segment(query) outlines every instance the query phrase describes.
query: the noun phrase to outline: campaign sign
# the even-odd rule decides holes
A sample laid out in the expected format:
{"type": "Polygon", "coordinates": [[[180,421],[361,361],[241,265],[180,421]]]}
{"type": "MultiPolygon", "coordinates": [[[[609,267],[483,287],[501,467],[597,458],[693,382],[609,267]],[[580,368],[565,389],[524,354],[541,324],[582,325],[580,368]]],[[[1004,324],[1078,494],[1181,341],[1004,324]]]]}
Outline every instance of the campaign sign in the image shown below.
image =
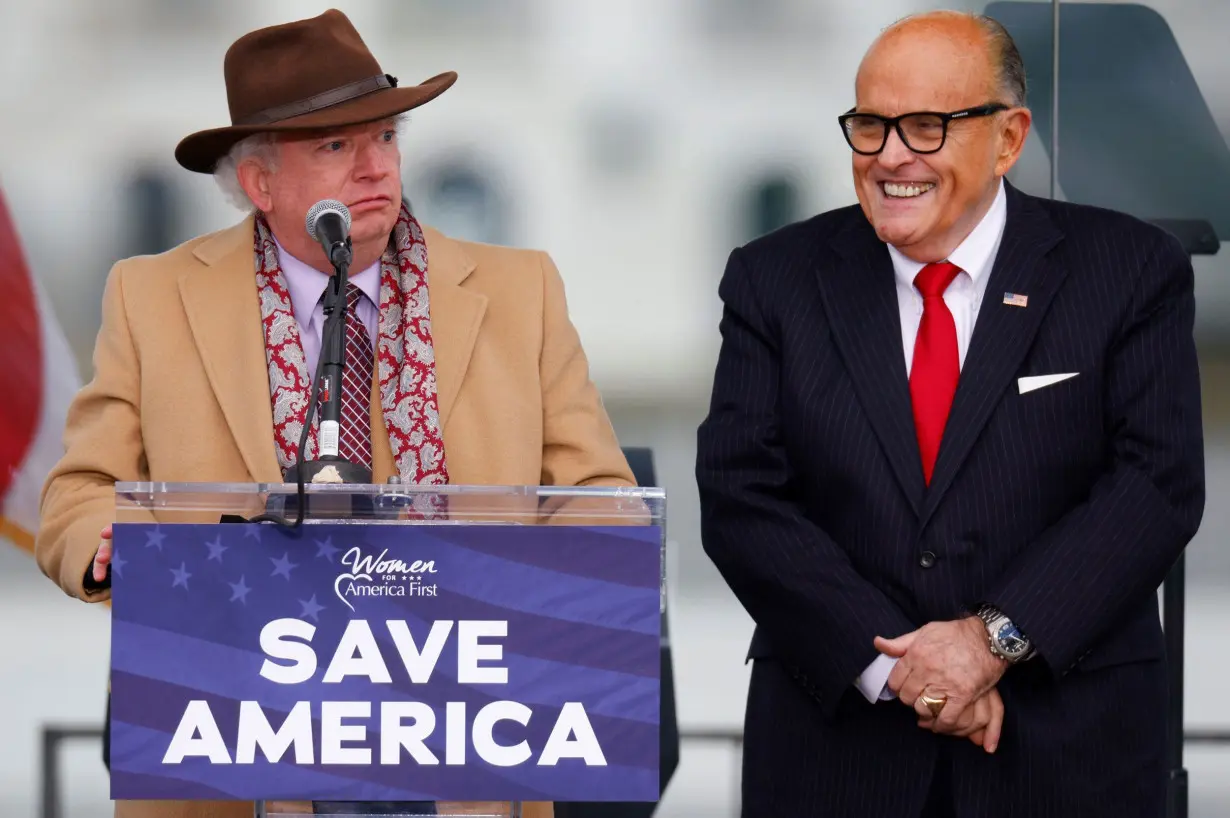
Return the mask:
{"type": "Polygon", "coordinates": [[[158,525],[116,524],[113,571],[111,796],[115,799],[503,801],[658,800],[661,528],[482,525],[311,524],[291,533],[268,524],[158,525]]]}

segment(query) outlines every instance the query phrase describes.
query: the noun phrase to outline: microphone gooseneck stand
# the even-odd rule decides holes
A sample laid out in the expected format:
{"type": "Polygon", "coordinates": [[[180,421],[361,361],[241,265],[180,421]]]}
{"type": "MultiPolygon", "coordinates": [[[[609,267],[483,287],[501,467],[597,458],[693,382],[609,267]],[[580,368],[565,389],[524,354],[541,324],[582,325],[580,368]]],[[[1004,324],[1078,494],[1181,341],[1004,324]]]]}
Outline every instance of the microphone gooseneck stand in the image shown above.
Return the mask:
{"type": "Polygon", "coordinates": [[[342,384],[344,375],[348,272],[350,257],[348,237],[344,253],[335,251],[333,260],[335,271],[324,293],[324,320],[321,351],[300,444],[300,457],[285,472],[286,482],[319,482],[365,484],[371,483],[371,469],[341,457],[339,453],[342,384]],[[318,451],[316,460],[304,460],[307,436],[322,386],[325,392],[319,427],[318,451]]]}
{"type": "MultiPolygon", "coordinates": [[[[342,381],[344,377],[348,272],[351,259],[351,241],[349,237],[338,243],[328,252],[335,271],[324,292],[325,321],[322,330],[322,344],[299,442],[297,462],[284,469],[284,482],[296,484],[297,490],[294,500],[279,498],[277,505],[294,502],[294,519],[287,519],[285,507],[278,513],[272,496],[265,513],[252,518],[248,522],[272,522],[284,528],[297,529],[302,523],[309,502],[304,488],[309,483],[368,485],[372,480],[372,469],[339,456],[342,381]],[[308,441],[314,415],[321,400],[322,386],[324,395],[320,418],[316,459],[306,459],[308,441]]],[[[327,502],[324,497],[313,499],[312,505],[327,506],[329,516],[369,516],[370,510],[357,494],[327,502]],[[336,508],[340,499],[344,508],[336,508]]]]}

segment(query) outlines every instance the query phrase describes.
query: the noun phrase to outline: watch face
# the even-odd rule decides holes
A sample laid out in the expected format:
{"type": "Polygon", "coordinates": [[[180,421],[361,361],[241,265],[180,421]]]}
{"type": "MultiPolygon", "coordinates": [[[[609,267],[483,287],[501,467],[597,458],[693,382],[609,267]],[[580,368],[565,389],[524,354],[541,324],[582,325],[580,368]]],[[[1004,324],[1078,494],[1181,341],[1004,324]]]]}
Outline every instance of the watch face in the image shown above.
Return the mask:
{"type": "Polygon", "coordinates": [[[1028,649],[1028,645],[1015,625],[1009,622],[1000,626],[995,635],[996,641],[1002,651],[1010,656],[1016,656],[1023,653],[1028,649]]]}

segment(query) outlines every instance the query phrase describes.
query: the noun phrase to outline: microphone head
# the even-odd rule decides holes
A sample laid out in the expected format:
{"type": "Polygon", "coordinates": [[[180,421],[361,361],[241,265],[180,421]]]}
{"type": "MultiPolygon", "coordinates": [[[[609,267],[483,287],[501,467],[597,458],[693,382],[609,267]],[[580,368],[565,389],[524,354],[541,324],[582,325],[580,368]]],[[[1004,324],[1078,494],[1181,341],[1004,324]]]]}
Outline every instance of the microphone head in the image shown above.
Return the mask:
{"type": "Polygon", "coordinates": [[[348,233],[351,223],[351,216],[347,207],[339,201],[331,199],[326,199],[318,202],[311,207],[307,213],[305,223],[307,231],[313,239],[320,241],[321,237],[317,235],[316,227],[319,220],[324,214],[332,212],[338,215],[343,221],[345,229],[348,233]]]}

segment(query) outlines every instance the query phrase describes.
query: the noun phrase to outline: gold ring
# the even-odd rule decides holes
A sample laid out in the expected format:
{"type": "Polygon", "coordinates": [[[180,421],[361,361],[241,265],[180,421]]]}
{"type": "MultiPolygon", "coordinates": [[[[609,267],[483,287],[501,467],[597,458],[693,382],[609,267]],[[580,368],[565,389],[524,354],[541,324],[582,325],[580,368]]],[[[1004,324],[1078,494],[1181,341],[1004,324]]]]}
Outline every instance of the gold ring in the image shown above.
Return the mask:
{"type": "Polygon", "coordinates": [[[942,697],[934,698],[922,693],[919,698],[929,710],[934,718],[938,719],[947,701],[947,697],[942,697]]]}

